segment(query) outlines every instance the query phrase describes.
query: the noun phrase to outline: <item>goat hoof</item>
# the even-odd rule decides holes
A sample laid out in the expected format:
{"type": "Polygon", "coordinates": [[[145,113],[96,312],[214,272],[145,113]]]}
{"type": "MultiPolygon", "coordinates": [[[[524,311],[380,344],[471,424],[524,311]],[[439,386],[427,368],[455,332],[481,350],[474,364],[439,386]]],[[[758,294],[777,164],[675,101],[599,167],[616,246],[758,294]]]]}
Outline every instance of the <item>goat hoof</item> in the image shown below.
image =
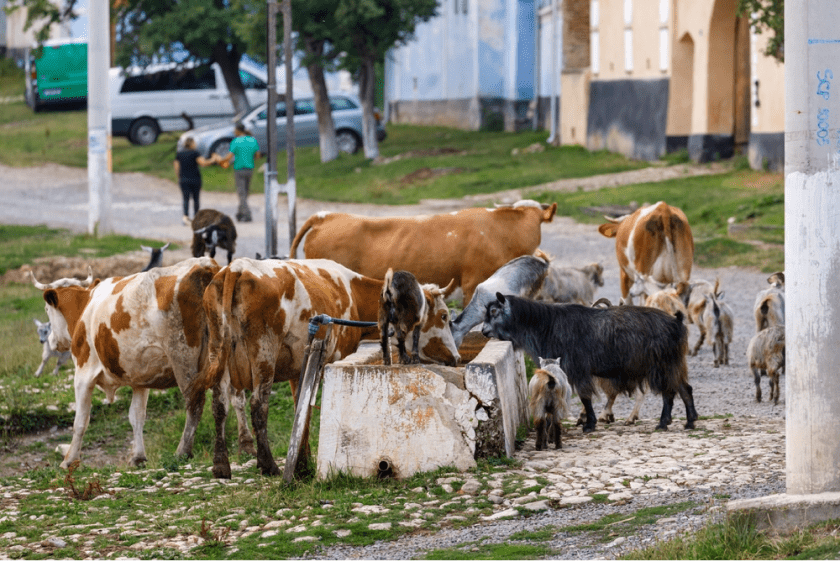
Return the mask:
{"type": "Polygon", "coordinates": [[[657,426],[655,430],[659,430],[666,431],[668,430],[668,425],[661,422],[657,425],[657,426]]]}
{"type": "Polygon", "coordinates": [[[594,432],[595,430],[595,425],[584,425],[582,431],[583,429],[583,433],[587,433],[594,432]]]}
{"type": "Polygon", "coordinates": [[[690,430],[695,428],[695,424],[694,421],[688,421],[684,426],[684,427],[686,430],[690,430]]]}

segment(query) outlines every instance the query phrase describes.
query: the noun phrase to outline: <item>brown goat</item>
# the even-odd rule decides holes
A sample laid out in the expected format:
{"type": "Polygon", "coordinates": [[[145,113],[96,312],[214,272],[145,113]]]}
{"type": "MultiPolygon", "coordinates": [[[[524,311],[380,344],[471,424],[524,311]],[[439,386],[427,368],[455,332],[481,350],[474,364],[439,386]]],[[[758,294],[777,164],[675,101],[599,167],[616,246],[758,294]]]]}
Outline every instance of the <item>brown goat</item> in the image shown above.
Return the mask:
{"type": "Polygon", "coordinates": [[[214,209],[201,209],[196,213],[191,225],[193,230],[192,253],[193,257],[202,257],[208,251],[211,258],[215,258],[216,247],[227,250],[228,265],[232,261],[236,246],[237,233],[233,222],[229,216],[214,209]]]}
{"type": "Polygon", "coordinates": [[[426,314],[426,300],[421,287],[412,273],[405,271],[393,271],[390,267],[386,273],[380,299],[378,322],[381,336],[383,363],[387,365],[391,364],[390,342],[390,326],[393,325],[401,364],[419,363],[419,341],[421,325],[426,314]],[[412,355],[408,355],[405,344],[406,335],[412,331],[413,342],[412,355]]]}
{"type": "Polygon", "coordinates": [[[569,400],[572,394],[572,390],[565,373],[559,365],[557,359],[548,359],[540,358],[540,369],[536,369],[529,384],[529,411],[532,417],[536,431],[536,450],[547,450],[549,438],[554,442],[556,450],[562,448],[561,435],[561,420],[570,414],[569,400]]]}
{"type": "Polygon", "coordinates": [[[758,293],[754,306],[754,313],[756,324],[756,333],[764,329],[771,326],[784,326],[785,316],[785,280],[783,272],[777,272],[770,276],[767,280],[771,287],[758,293]]]}
{"type": "Polygon", "coordinates": [[[762,394],[760,386],[760,380],[762,375],[768,376],[770,380],[771,400],[778,405],[779,395],[779,377],[785,366],[785,332],[783,326],[772,326],[762,330],[753,337],[749,344],[747,353],[749,365],[753,374],[756,388],[756,401],[760,403],[762,399],[762,394]]]}

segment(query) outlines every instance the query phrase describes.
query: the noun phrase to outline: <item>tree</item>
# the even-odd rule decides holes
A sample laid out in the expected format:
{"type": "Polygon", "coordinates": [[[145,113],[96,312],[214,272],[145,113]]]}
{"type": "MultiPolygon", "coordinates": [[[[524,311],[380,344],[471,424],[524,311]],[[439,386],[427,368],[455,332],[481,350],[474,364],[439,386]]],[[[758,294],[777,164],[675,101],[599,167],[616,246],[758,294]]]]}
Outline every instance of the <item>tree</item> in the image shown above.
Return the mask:
{"type": "Polygon", "coordinates": [[[738,14],[742,16],[748,13],[750,24],[759,34],[765,31],[769,31],[771,35],[766,49],[763,54],[774,58],[784,63],[784,0],[738,0],[738,14]]]}
{"type": "Polygon", "coordinates": [[[358,80],[363,111],[363,140],[366,158],[379,157],[373,108],[375,91],[375,65],[391,48],[406,44],[413,36],[417,24],[427,21],[437,14],[437,0],[337,0],[338,5],[335,14],[334,45],[337,50],[346,54],[342,65],[355,74],[358,80]]]}
{"type": "MultiPolygon", "coordinates": [[[[340,55],[332,46],[333,30],[336,26],[334,13],[337,6],[337,0],[293,0],[292,5],[292,20],[293,30],[297,33],[295,50],[304,54],[302,62],[306,67],[313,92],[316,112],[318,119],[321,162],[333,161],[338,155],[338,149],[324,71],[335,69],[340,55]]],[[[248,32],[242,34],[250,38],[250,52],[258,53],[257,58],[262,61],[265,48],[265,17],[258,16],[250,19],[248,32]]],[[[282,18],[278,18],[278,38],[283,38],[283,25],[282,18]]]]}
{"type": "MultiPolygon", "coordinates": [[[[118,40],[115,62],[123,66],[134,64],[148,64],[156,58],[166,60],[186,53],[178,62],[219,63],[236,113],[248,111],[250,107],[239,73],[239,65],[246,43],[240,32],[251,15],[253,8],[246,0],[187,0],[183,2],[172,2],[168,0],[116,0],[113,5],[118,40]]],[[[60,8],[48,0],[11,0],[12,9],[23,7],[28,9],[27,28],[40,21],[36,34],[39,40],[46,38],[50,24],[76,19],[77,0],[66,0],[60,8]]]]}

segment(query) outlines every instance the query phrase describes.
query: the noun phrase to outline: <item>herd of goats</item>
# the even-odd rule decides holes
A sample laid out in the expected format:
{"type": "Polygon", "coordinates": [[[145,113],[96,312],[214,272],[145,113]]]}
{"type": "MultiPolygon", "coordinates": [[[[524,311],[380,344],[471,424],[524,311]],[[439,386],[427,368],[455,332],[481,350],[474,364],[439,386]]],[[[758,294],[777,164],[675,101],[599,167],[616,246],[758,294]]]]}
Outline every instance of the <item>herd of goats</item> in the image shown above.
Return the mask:
{"type": "MultiPolygon", "coordinates": [[[[193,368],[222,371],[240,423],[240,447],[250,438],[243,413],[244,390],[252,391],[251,411],[267,409],[265,388],[278,381],[297,381],[283,369],[299,369],[303,348],[290,348],[277,355],[267,379],[243,370],[241,349],[258,344],[246,338],[256,321],[287,322],[270,326],[275,348],[304,337],[282,339],[309,319],[286,317],[325,311],[298,306],[268,320],[265,303],[247,308],[248,295],[257,295],[253,279],[266,279],[261,302],[297,297],[309,303],[346,300],[354,308],[344,318],[376,323],[363,337],[381,341],[383,364],[392,364],[392,342],[402,365],[431,360],[453,364],[459,359],[457,350],[468,332],[480,325],[483,336],[511,342],[539,365],[529,383],[530,409],[536,431],[536,448],[561,447],[561,420],[570,416],[573,390],[583,405],[578,421],[584,432],[594,431],[597,421],[613,422],[612,404],[621,392],[637,398],[626,424],[637,421],[646,390],[662,396],[663,406],[657,429],[667,430],[677,393],[686,407],[686,429],[693,428],[697,418],[685,356],[696,355],[706,339],[713,346],[714,366],[729,364],[729,346],[733,336],[733,314],[716,282],[689,279],[693,255],[693,238],[683,211],[661,202],[604,223],[598,231],[615,239],[621,277],[622,300],[615,305],[604,298],[595,301],[596,288],[603,285],[603,268],[598,262],[581,268],[562,268],[538,248],[541,223],[551,221],[557,206],[524,201],[505,207],[416,217],[372,218],[336,213],[318,213],[309,219],[292,244],[292,257],[300,245],[307,259],[300,261],[280,257],[234,260],[237,232],[230,217],[213,209],[200,210],[193,222],[193,256],[214,258],[217,249],[227,251],[228,267],[215,266],[202,281],[194,309],[201,313],[202,292],[207,319],[187,321],[182,293],[168,296],[181,304],[181,326],[188,340],[187,323],[210,339],[210,353],[193,368]],[[378,302],[354,302],[357,293],[349,288],[337,295],[334,267],[349,274],[347,286],[374,278],[378,302]],[[449,321],[443,299],[463,299],[463,311],[449,321]],[[214,283],[227,300],[216,308],[208,307],[208,296],[214,283]],[[608,398],[603,412],[596,418],[591,398],[600,391],[608,398]],[[695,323],[701,332],[697,343],[689,350],[687,323],[695,323]],[[307,263],[317,263],[320,281],[311,280],[307,263]],[[325,278],[332,278],[328,292],[318,284],[325,278]],[[443,329],[430,328],[441,317],[443,329]]],[[[58,358],[53,374],[72,356],[76,367],[76,418],[73,441],[62,465],[77,457],[90,412],[90,393],[97,384],[112,398],[115,387],[130,385],[135,392],[130,413],[135,434],[133,462],[145,461],[142,434],[146,397],[150,388],[180,386],[187,399],[188,417],[178,454],[191,452],[191,412],[200,416],[207,384],[200,386],[200,405],[191,408],[187,382],[179,378],[174,359],[160,358],[159,367],[175,373],[175,379],[131,383],[133,366],[125,364],[127,354],[113,334],[129,328],[131,311],[122,303],[134,276],[154,275],[155,290],[162,288],[162,255],[168,244],[160,249],[143,247],[152,254],[147,268],[133,276],[103,281],[64,279],[47,284],[32,280],[43,291],[50,323],[35,321],[44,353],[35,375],[39,377],[50,357],[58,358]],[[115,299],[97,335],[85,332],[91,307],[109,298],[115,299]],[[98,370],[87,384],[79,383],[80,368],[96,352],[98,370]],[[59,291],[68,287],[88,293],[71,306],[59,291]],[[91,296],[96,286],[108,288],[105,296],[91,296]]],[[[770,287],[758,293],[754,306],[756,330],[746,353],[756,384],[756,401],[761,401],[760,377],[770,378],[770,400],[779,401],[779,375],[784,371],[784,272],[769,276],[770,287]]],[[[266,474],[278,474],[267,448],[264,424],[252,413],[259,468],[266,474]]],[[[230,478],[229,466],[218,465],[220,440],[217,433],[214,475],[230,478]]],[[[227,413],[226,398],[214,389],[214,416],[227,413]]],[[[332,361],[352,352],[359,338],[346,348],[336,346],[332,361]]],[[[350,307],[326,309],[338,315],[350,307]]],[[[158,309],[163,313],[162,295],[157,294],[158,309]]],[[[186,287],[186,275],[177,281],[186,287]]]]}

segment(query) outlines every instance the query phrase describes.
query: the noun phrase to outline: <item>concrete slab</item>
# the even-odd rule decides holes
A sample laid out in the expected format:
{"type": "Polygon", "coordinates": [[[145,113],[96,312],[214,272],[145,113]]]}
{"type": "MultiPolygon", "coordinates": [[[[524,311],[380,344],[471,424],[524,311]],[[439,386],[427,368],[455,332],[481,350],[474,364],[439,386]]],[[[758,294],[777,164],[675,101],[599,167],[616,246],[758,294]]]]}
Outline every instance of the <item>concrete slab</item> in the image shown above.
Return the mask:
{"type": "Polygon", "coordinates": [[[787,533],[820,522],[833,519],[840,519],[840,492],[831,492],[818,494],[804,495],[780,494],[750,499],[731,501],[727,504],[727,513],[732,514],[750,514],[755,516],[758,530],[769,530],[776,533],[787,533]]]}
{"type": "Polygon", "coordinates": [[[378,476],[408,477],[419,471],[428,471],[444,466],[453,466],[463,472],[476,466],[475,458],[514,454],[517,425],[527,419],[527,391],[523,357],[507,342],[487,341],[472,361],[461,369],[436,365],[382,365],[379,342],[363,342],[356,353],[325,367],[321,404],[321,420],[317,462],[318,477],[325,478],[337,470],[363,477],[378,476]]]}

